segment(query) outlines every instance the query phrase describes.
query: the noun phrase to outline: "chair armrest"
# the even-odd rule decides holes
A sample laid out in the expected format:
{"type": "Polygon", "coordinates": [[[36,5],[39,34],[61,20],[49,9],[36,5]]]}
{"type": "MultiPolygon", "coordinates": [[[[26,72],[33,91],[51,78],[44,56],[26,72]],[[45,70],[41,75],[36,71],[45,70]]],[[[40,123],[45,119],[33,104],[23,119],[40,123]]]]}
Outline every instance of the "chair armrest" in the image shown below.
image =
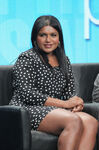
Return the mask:
{"type": "Polygon", "coordinates": [[[85,103],[84,106],[84,110],[83,111],[91,115],[97,119],[99,122],[99,103],[85,103]]]}
{"type": "Polygon", "coordinates": [[[0,106],[0,149],[5,150],[9,149],[10,150],[30,150],[30,128],[29,124],[30,120],[29,121],[29,116],[28,112],[21,107],[15,106],[11,106],[8,105],[4,106],[0,106]]]}

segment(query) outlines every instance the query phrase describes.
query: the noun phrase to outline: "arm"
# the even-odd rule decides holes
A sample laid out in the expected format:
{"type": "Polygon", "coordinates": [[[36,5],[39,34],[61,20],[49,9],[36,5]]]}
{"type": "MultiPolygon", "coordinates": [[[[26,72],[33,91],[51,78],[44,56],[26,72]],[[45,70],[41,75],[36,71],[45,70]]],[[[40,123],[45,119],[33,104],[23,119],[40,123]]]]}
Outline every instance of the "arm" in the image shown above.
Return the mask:
{"type": "MultiPolygon", "coordinates": [[[[63,100],[61,100],[49,97],[46,101],[44,105],[49,106],[55,106],[69,109],[73,108],[72,109],[76,106],[76,107],[80,105],[82,106],[79,108],[81,110],[83,108],[81,108],[83,105],[83,100],[80,98],[76,96],[74,96],[75,94],[74,79],[72,72],[72,70],[69,59],[67,57],[67,62],[68,76],[68,82],[67,86],[63,89],[62,96],[63,100]]],[[[75,112],[75,109],[74,110],[75,112]]]]}
{"type": "MultiPolygon", "coordinates": [[[[73,76],[71,64],[67,56],[68,71],[68,81],[67,90],[70,91],[69,94],[68,99],[73,101],[71,101],[71,103],[75,103],[75,105],[73,105],[72,110],[74,112],[82,111],[84,106],[84,102],[83,101],[80,97],[74,95],[78,95],[75,93],[77,92],[75,88],[75,83],[74,76],[73,76]]],[[[65,90],[66,92],[66,89],[65,90]]]]}
{"type": "MultiPolygon", "coordinates": [[[[48,98],[45,103],[44,105],[47,106],[54,106],[62,108],[71,109],[72,109],[80,105],[84,106],[83,105],[83,100],[80,98],[76,96],[73,96],[73,97],[66,101],[54,98],[48,97],[48,98]]],[[[74,111],[75,111],[75,110],[74,109],[74,111]]]]}
{"type": "Polygon", "coordinates": [[[18,98],[19,104],[20,102],[20,101],[24,104],[39,105],[43,105],[47,98],[49,96],[40,92],[36,85],[37,81],[36,80],[37,73],[36,66],[34,63],[35,60],[31,57],[33,56],[29,56],[25,54],[22,54],[18,59],[15,65],[14,64],[13,73],[13,81],[14,93],[15,91],[18,96],[19,96],[18,98]]]}
{"type": "MultiPolygon", "coordinates": [[[[52,98],[45,94],[40,92],[36,85],[36,78],[37,74],[36,69],[36,65],[35,67],[33,60],[34,62],[33,58],[32,58],[27,55],[22,54],[19,58],[15,65],[13,70],[14,78],[13,87],[18,90],[17,94],[21,93],[20,94],[21,99],[17,99],[20,101],[20,100],[25,104],[38,105],[53,106],[66,108],[70,108],[75,106],[76,105],[77,105],[76,101],[73,100],[77,97],[75,97],[68,102],[69,101],[63,101],[58,99],[52,98]]],[[[79,102],[78,100],[77,102],[79,102]]]]}

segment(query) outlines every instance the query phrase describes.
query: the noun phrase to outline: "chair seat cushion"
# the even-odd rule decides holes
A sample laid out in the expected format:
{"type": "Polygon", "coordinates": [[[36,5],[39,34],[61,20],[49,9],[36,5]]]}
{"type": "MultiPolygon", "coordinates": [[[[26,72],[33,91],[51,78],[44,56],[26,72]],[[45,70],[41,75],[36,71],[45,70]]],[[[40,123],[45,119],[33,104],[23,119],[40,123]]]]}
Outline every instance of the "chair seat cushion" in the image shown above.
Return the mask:
{"type": "Polygon", "coordinates": [[[57,150],[57,144],[58,136],[52,135],[53,134],[48,134],[43,132],[31,130],[31,137],[32,135],[31,142],[31,150],[35,150],[33,149],[38,150],[40,149],[45,150],[57,150]],[[36,143],[38,144],[35,144],[36,143]]]}

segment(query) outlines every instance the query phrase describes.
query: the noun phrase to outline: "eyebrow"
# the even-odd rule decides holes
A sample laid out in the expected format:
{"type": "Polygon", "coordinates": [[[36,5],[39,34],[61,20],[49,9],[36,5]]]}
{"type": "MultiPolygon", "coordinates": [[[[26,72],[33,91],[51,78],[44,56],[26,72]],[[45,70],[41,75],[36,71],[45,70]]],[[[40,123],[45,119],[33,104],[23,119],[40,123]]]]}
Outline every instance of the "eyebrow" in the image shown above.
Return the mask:
{"type": "MultiPolygon", "coordinates": [[[[47,34],[47,33],[43,31],[39,31],[41,32],[38,32],[38,34],[45,33],[43,34],[47,34]]],[[[54,31],[49,34],[54,34],[52,33],[57,34],[59,33],[55,31],[54,31]]]]}

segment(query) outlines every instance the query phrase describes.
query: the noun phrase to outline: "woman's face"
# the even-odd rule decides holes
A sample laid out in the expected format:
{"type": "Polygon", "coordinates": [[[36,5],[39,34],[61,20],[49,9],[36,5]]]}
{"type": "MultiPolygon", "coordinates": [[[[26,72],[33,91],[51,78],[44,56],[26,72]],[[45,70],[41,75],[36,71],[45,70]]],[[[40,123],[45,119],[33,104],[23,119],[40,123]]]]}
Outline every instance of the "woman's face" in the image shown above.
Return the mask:
{"type": "Polygon", "coordinates": [[[54,50],[58,47],[59,41],[59,34],[56,29],[50,26],[44,26],[43,29],[42,27],[38,33],[37,37],[37,41],[38,47],[44,51],[45,52],[50,53],[54,51],[52,50],[54,50]]]}

